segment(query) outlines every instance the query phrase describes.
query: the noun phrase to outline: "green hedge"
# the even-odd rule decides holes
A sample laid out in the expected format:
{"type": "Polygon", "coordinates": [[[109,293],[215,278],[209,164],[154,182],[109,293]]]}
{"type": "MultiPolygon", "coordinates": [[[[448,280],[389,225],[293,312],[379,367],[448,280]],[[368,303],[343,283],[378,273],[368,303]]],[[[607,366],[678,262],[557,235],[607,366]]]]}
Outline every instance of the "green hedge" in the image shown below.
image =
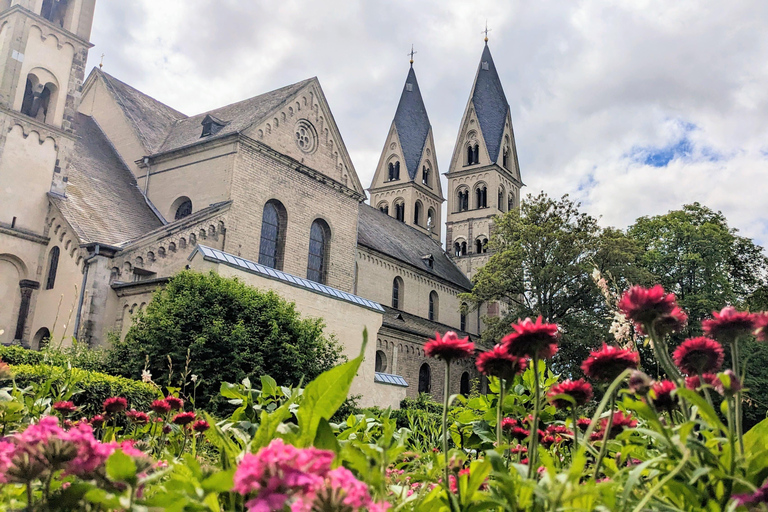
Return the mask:
{"type": "Polygon", "coordinates": [[[160,391],[156,388],[149,384],[121,377],[112,376],[101,373],[74,368],[70,369],[62,367],[41,364],[35,365],[22,364],[11,366],[15,381],[18,387],[25,387],[34,383],[43,383],[52,378],[55,386],[61,386],[67,383],[68,378],[80,392],[73,395],[71,399],[77,406],[81,407],[82,414],[89,417],[102,412],[102,405],[105,399],[114,396],[125,397],[130,407],[147,412],[152,401],[160,397],[160,391]]]}
{"type": "Polygon", "coordinates": [[[0,344],[0,360],[12,365],[27,365],[48,364],[54,366],[67,367],[71,366],[85,370],[104,372],[108,370],[104,351],[99,349],[91,349],[85,344],[75,344],[61,348],[49,348],[39,351],[24,348],[17,345],[4,346],[0,344]]]}

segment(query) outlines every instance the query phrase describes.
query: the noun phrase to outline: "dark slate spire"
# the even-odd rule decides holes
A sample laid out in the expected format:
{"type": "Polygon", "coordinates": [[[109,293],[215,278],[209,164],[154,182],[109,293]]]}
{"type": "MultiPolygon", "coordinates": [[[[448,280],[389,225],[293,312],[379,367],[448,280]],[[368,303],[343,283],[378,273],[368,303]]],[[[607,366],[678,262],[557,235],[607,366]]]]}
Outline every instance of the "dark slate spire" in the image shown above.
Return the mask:
{"type": "Polygon", "coordinates": [[[482,132],[490,157],[493,162],[497,161],[501,146],[503,133],[509,107],[506,97],[488,46],[486,42],[482,55],[474,87],[473,97],[472,99],[482,132]]]}
{"type": "Polygon", "coordinates": [[[418,171],[418,167],[430,128],[430,124],[413,67],[411,65],[406,81],[395,115],[394,121],[399,137],[406,165],[410,180],[414,180],[418,171]]]}

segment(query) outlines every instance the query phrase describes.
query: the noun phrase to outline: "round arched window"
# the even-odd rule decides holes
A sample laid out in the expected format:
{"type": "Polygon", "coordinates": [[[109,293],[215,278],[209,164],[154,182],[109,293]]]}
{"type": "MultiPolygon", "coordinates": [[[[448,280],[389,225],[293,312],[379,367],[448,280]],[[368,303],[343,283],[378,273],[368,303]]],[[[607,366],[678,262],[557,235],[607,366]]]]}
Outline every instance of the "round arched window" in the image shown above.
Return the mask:
{"type": "Polygon", "coordinates": [[[385,353],[381,350],[377,350],[376,352],[375,367],[375,371],[381,373],[385,373],[387,370],[387,358],[385,353]]]}

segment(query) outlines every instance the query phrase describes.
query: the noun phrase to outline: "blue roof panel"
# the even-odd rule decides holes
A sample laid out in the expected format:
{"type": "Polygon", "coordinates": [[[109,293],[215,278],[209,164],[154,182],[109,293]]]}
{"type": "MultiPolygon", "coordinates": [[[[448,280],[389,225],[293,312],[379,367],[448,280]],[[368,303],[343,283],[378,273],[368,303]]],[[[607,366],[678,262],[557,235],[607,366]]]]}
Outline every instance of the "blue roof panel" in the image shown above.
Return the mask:
{"type": "Polygon", "coordinates": [[[374,377],[374,382],[404,387],[409,387],[408,383],[403,377],[398,375],[388,374],[380,372],[375,372],[374,377]]]}

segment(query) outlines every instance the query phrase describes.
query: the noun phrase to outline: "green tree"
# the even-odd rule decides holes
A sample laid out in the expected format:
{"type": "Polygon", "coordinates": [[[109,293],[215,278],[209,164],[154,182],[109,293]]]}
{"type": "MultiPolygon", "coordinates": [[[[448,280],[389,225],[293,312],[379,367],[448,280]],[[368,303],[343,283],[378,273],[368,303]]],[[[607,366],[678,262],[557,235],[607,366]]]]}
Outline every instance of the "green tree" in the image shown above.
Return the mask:
{"type": "Polygon", "coordinates": [[[554,361],[555,369],[565,375],[576,376],[580,374],[579,364],[587,356],[590,349],[609,339],[610,311],[590,276],[595,267],[617,280],[617,286],[627,282],[646,282],[649,276],[635,265],[640,252],[638,245],[617,229],[601,229],[596,219],[580,211],[580,205],[565,196],[558,200],[541,193],[536,196],[529,195],[520,207],[496,218],[492,237],[489,243],[493,253],[488,262],[473,278],[474,290],[462,297],[476,307],[485,302],[498,301],[508,306],[502,318],[488,318],[489,327],[482,336],[486,343],[494,343],[510,330],[509,324],[519,318],[542,316],[549,321],[559,323],[564,332],[559,352],[554,361]]]}
{"type": "Polygon", "coordinates": [[[190,378],[180,377],[186,366],[189,352],[189,374],[196,374],[203,383],[197,388],[197,405],[221,411],[226,405],[218,394],[221,382],[239,382],[246,377],[257,383],[259,376],[268,374],[285,386],[308,382],[337,363],[340,357],[340,347],[335,341],[323,335],[323,322],[318,319],[302,319],[293,304],[270,291],[260,291],[235,279],[222,277],[214,273],[204,274],[184,270],[171,279],[165,288],[156,293],[144,312],[139,315],[123,341],[114,342],[109,354],[111,366],[122,375],[140,379],[146,362],[156,382],[166,386],[168,379],[168,357],[173,365],[173,385],[190,378]]]}

